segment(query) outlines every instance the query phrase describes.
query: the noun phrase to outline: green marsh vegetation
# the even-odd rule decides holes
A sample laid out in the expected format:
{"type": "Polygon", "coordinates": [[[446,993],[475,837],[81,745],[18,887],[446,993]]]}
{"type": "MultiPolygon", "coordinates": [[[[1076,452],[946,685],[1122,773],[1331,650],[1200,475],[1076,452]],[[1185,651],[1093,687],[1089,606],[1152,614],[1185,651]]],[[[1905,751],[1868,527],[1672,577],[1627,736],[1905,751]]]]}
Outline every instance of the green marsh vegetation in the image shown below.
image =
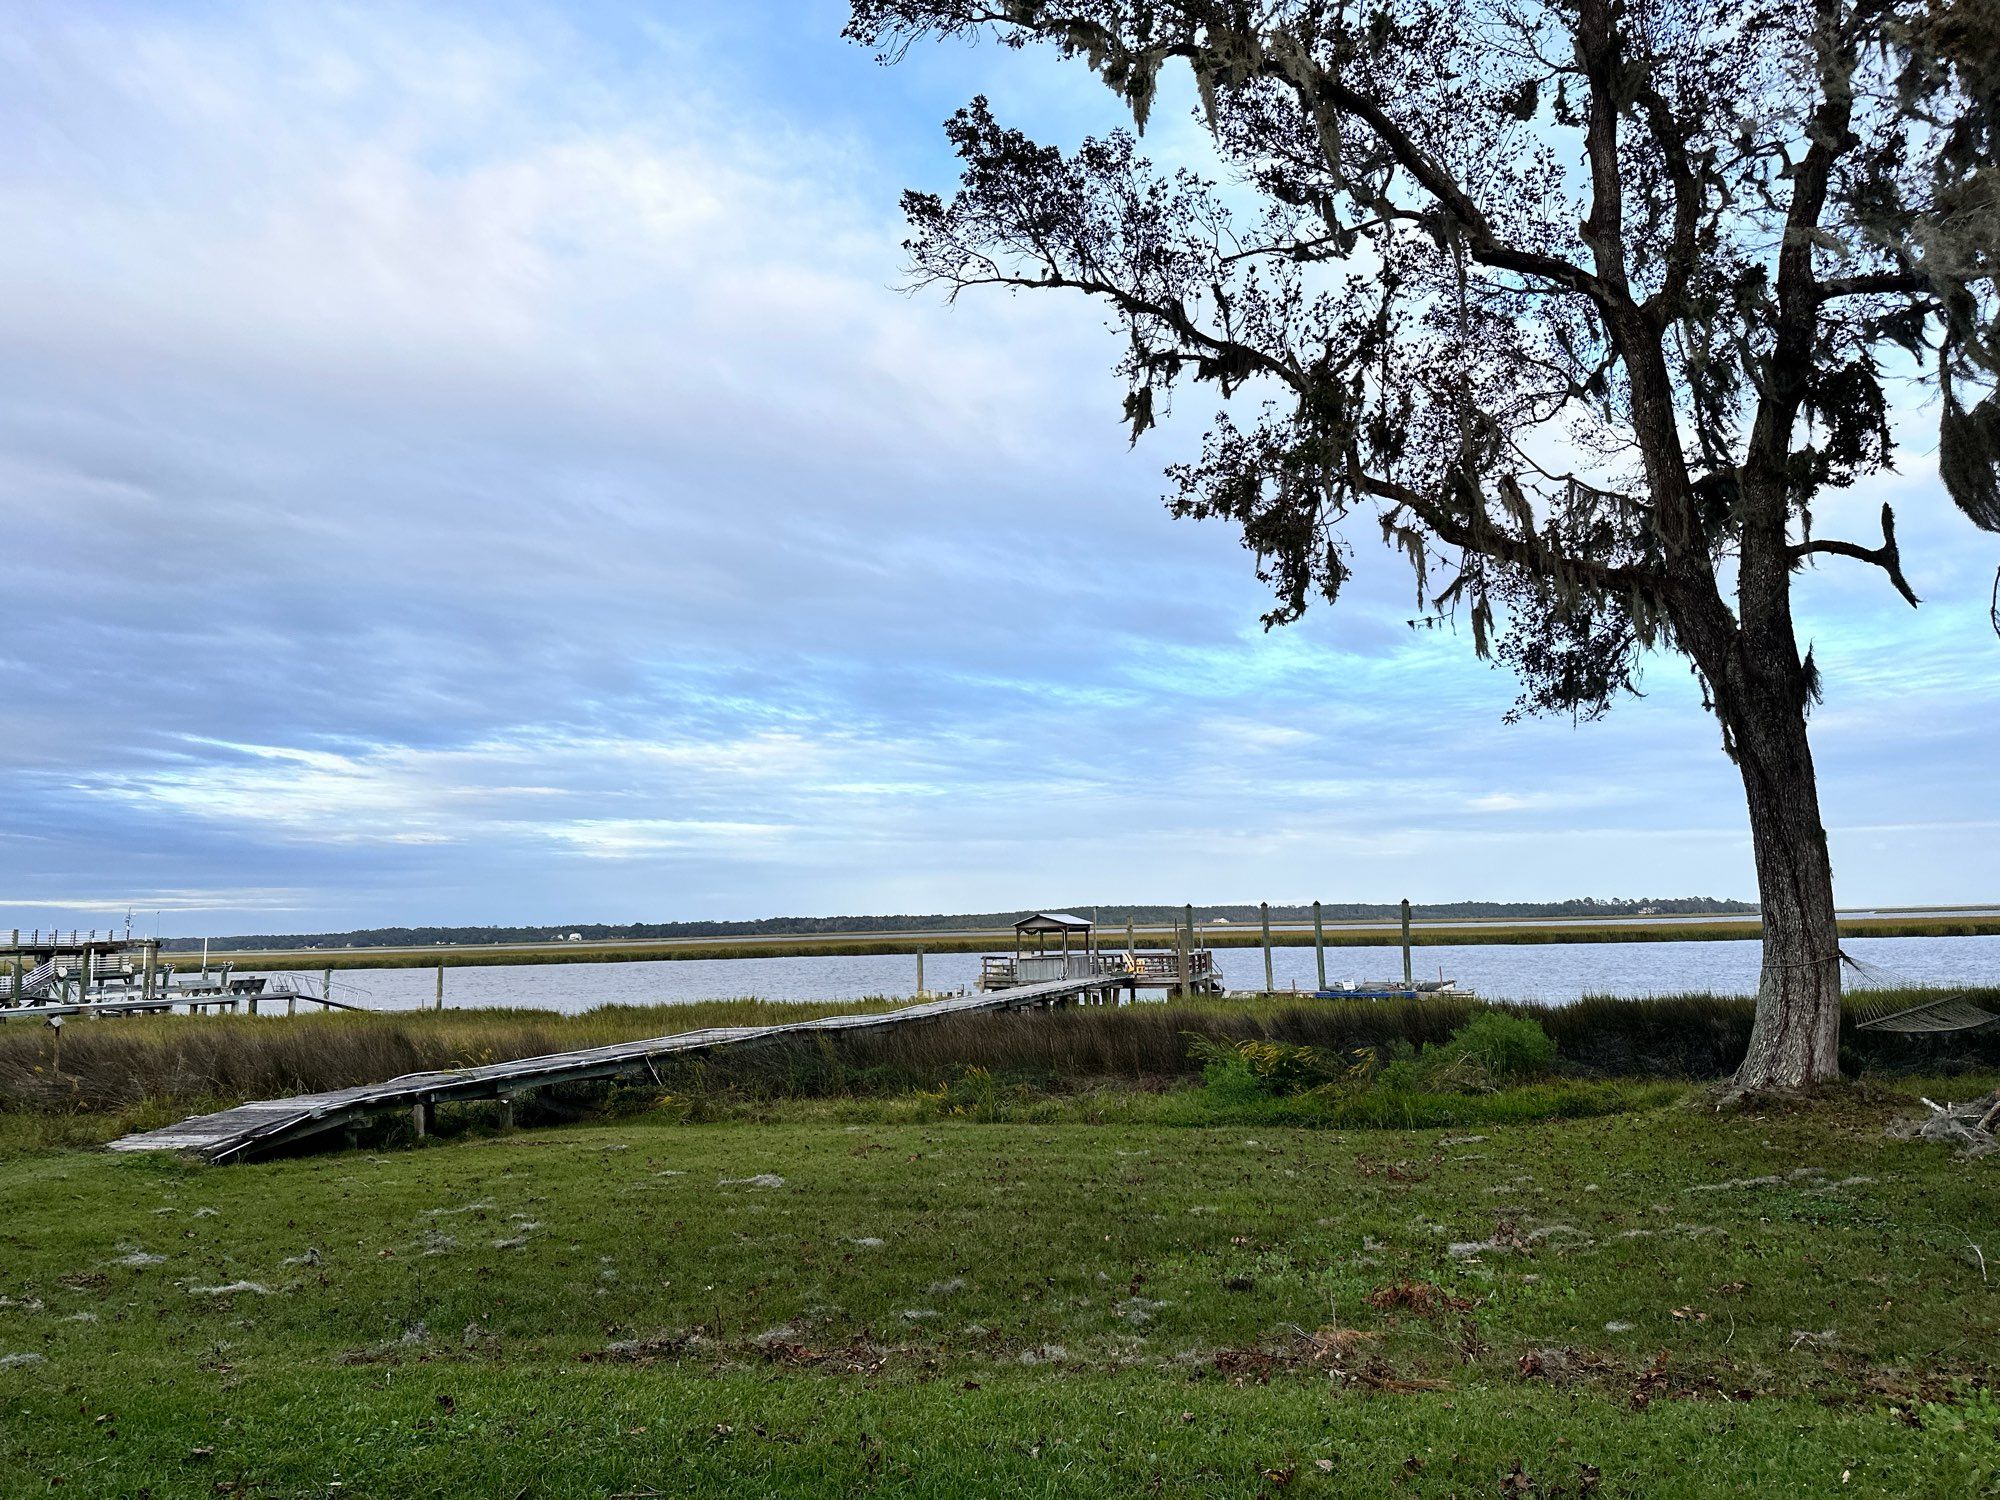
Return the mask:
{"type": "MultiPolygon", "coordinates": [[[[1381,1079],[1347,1110],[1382,1110],[1393,1096],[1409,1108],[1379,1117],[1382,1125],[1442,1124],[1441,1105],[1418,1096],[1449,1094],[1453,1119],[1500,1107],[1472,1092],[1413,1089],[1410,1055],[1433,1056],[1472,1022],[1490,1028],[1507,1016],[1537,1026],[1555,1052],[1546,1080],[1516,1080],[1547,1114],[1603,1112],[1623,1088],[1722,1078],[1746,1046],[1754,1008],[1747,998],[1696,995],[1638,1000],[1598,998],[1558,1007],[1489,1004],[1455,996],[1414,1002],[1314,1001],[1283,994],[1247,1000],[1214,999],[1014,1016],[969,1016],[903,1030],[825,1037],[659,1062],[660,1087],[697,1118],[723,1118],[789,1099],[821,1099],[914,1117],[938,1090],[964,1089],[974,1069],[1014,1111],[1199,1121],[1188,1092],[1212,1064],[1212,1047],[1252,1043],[1293,1046],[1335,1059],[1368,1050],[1381,1079]]],[[[732,1000],[668,1006],[605,1006],[574,1015],[510,1008],[261,1017],[163,1017],[75,1023],[64,1029],[59,1077],[48,1032],[38,1026],[0,1025],[0,1142],[85,1144],[248,1099],[337,1088],[427,1069],[475,1065],[713,1026],[776,1024],[888,1007],[888,1000],[805,1004],[732,1000]]],[[[1852,1076],[2000,1069],[2000,1035],[1916,1038],[1853,1031],[1849,1024],[1844,1057],[1852,1076]]],[[[1289,1100],[1266,1107],[1308,1125],[1312,1103],[1289,1100]]],[[[569,1117],[593,1107],[589,1090],[565,1098],[569,1117]]],[[[647,1096],[600,1090],[621,1109],[647,1096]]],[[[1979,993],[2000,1008],[2000,990],[1979,993]]]]}
{"type": "MultiPolygon", "coordinates": [[[[999,952],[1010,946],[1011,934],[958,937],[884,933],[850,937],[751,937],[698,941],[526,945],[495,950],[437,947],[219,952],[237,971],[450,967],[782,957],[868,956],[890,954],[999,952]]],[[[1482,922],[1414,929],[1411,940],[1416,946],[1553,943],[1754,940],[1762,936],[1758,921],[1718,919],[1695,922],[1482,922]]],[[[1841,919],[1838,930],[1845,936],[1934,937],[2000,935],[2000,917],[1905,914],[1841,919]]],[[[1323,935],[1327,947],[1381,947],[1400,941],[1392,926],[1357,929],[1332,927],[1323,935]]],[[[1203,928],[1203,942],[1215,948],[1254,948],[1262,941],[1253,925],[1203,928]]],[[[1313,933],[1292,928],[1273,931],[1273,946],[1303,947],[1312,945],[1313,933]]],[[[1141,946],[1172,946],[1171,932],[1140,930],[1141,946]]],[[[1100,936],[1107,947],[1116,946],[1123,934],[1107,928],[1100,936]]],[[[186,952],[170,955],[186,967],[186,952]]]]}

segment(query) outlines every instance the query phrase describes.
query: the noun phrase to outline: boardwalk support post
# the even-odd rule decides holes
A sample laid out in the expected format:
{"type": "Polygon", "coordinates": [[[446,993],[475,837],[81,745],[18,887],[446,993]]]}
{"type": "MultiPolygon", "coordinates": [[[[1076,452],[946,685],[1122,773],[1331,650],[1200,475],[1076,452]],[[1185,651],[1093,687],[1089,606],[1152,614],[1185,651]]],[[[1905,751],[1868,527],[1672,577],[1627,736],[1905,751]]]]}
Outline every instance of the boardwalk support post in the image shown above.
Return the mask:
{"type": "Polygon", "coordinates": [[[413,1130],[417,1139],[422,1140],[435,1131],[435,1102],[429,1098],[423,1098],[413,1104],[411,1110],[413,1130]]]}

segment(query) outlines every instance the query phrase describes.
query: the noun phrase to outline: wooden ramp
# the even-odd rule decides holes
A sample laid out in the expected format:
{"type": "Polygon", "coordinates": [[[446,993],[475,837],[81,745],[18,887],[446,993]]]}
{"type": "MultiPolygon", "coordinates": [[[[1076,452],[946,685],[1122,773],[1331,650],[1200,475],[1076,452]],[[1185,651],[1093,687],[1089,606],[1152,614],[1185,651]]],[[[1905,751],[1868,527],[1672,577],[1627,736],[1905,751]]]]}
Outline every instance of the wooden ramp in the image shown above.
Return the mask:
{"type": "Polygon", "coordinates": [[[412,1111],[421,1128],[437,1102],[506,1099],[548,1085],[648,1073],[653,1058],[765,1043],[790,1037],[832,1032],[880,1030],[970,1014],[993,1013],[1053,1005],[1122,987],[1117,977],[1101,974],[917,1004],[888,1012],[840,1016],[762,1027],[714,1028],[470,1068],[410,1074],[383,1082],[320,1093],[254,1102],[112,1141],[108,1149],[119,1151],[183,1151],[216,1163],[246,1160],[372,1115],[398,1110],[412,1111]]]}

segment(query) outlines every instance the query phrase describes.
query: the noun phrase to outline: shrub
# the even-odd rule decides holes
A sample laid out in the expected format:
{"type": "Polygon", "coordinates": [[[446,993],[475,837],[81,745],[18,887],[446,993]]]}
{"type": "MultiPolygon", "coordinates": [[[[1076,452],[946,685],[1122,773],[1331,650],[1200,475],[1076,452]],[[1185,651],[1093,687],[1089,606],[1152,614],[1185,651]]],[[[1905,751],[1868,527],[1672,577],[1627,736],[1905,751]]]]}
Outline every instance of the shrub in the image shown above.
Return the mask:
{"type": "Polygon", "coordinates": [[[1381,1074],[1382,1085],[1394,1092],[1489,1092],[1505,1086],[1546,1076],[1557,1063],[1557,1048],[1542,1026],[1532,1018],[1489,1010],[1472,1017],[1445,1042],[1428,1046],[1413,1056],[1405,1049],[1381,1074]]]}
{"type": "Polygon", "coordinates": [[[1525,1079],[1547,1074],[1556,1062],[1556,1046],[1538,1021],[1495,1011],[1480,1014],[1463,1026],[1441,1050],[1477,1062],[1493,1074],[1510,1079],[1525,1079]]]}
{"type": "Polygon", "coordinates": [[[1237,1102],[1343,1091],[1367,1084],[1376,1070],[1376,1057],[1365,1047],[1345,1056],[1311,1046],[1254,1038],[1233,1042],[1189,1032],[1189,1054],[1202,1062],[1205,1085],[1219,1102],[1237,1102]]]}

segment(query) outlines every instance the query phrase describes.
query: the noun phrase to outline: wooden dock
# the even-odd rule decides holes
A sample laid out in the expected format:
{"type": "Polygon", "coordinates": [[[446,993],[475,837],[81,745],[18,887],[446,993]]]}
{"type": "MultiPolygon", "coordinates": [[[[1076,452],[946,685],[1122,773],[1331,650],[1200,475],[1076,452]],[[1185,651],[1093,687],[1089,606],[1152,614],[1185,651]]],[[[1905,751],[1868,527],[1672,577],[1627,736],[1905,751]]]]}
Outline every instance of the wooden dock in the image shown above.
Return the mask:
{"type": "Polygon", "coordinates": [[[316,1006],[323,1010],[362,1011],[364,1007],[298,990],[281,988],[247,992],[155,990],[150,1000],[137,993],[125,996],[109,992],[110,997],[84,1001],[44,1002],[13,1008],[0,1006],[0,1025],[10,1021],[46,1021],[51,1018],[91,1018],[142,1015],[172,1015],[178,1007],[191,1016],[208,1012],[260,1014],[260,1006],[284,1003],[286,1015],[295,1014],[299,1005],[316,1006]]]}
{"type": "Polygon", "coordinates": [[[121,1151],[181,1151],[218,1163],[248,1160],[375,1115],[408,1110],[420,1136],[429,1129],[439,1102],[512,1099],[547,1085],[650,1074],[653,1058],[762,1044],[791,1037],[836,1032],[881,1030],[973,1014],[995,1013],[1091,1000],[1112,1001],[1127,982],[1113,974],[1092,974],[983,994],[952,997],[879,1013],[840,1016],[762,1027],[712,1028],[471,1068],[415,1073],[375,1084],[252,1103],[111,1141],[109,1149],[121,1151]]]}

